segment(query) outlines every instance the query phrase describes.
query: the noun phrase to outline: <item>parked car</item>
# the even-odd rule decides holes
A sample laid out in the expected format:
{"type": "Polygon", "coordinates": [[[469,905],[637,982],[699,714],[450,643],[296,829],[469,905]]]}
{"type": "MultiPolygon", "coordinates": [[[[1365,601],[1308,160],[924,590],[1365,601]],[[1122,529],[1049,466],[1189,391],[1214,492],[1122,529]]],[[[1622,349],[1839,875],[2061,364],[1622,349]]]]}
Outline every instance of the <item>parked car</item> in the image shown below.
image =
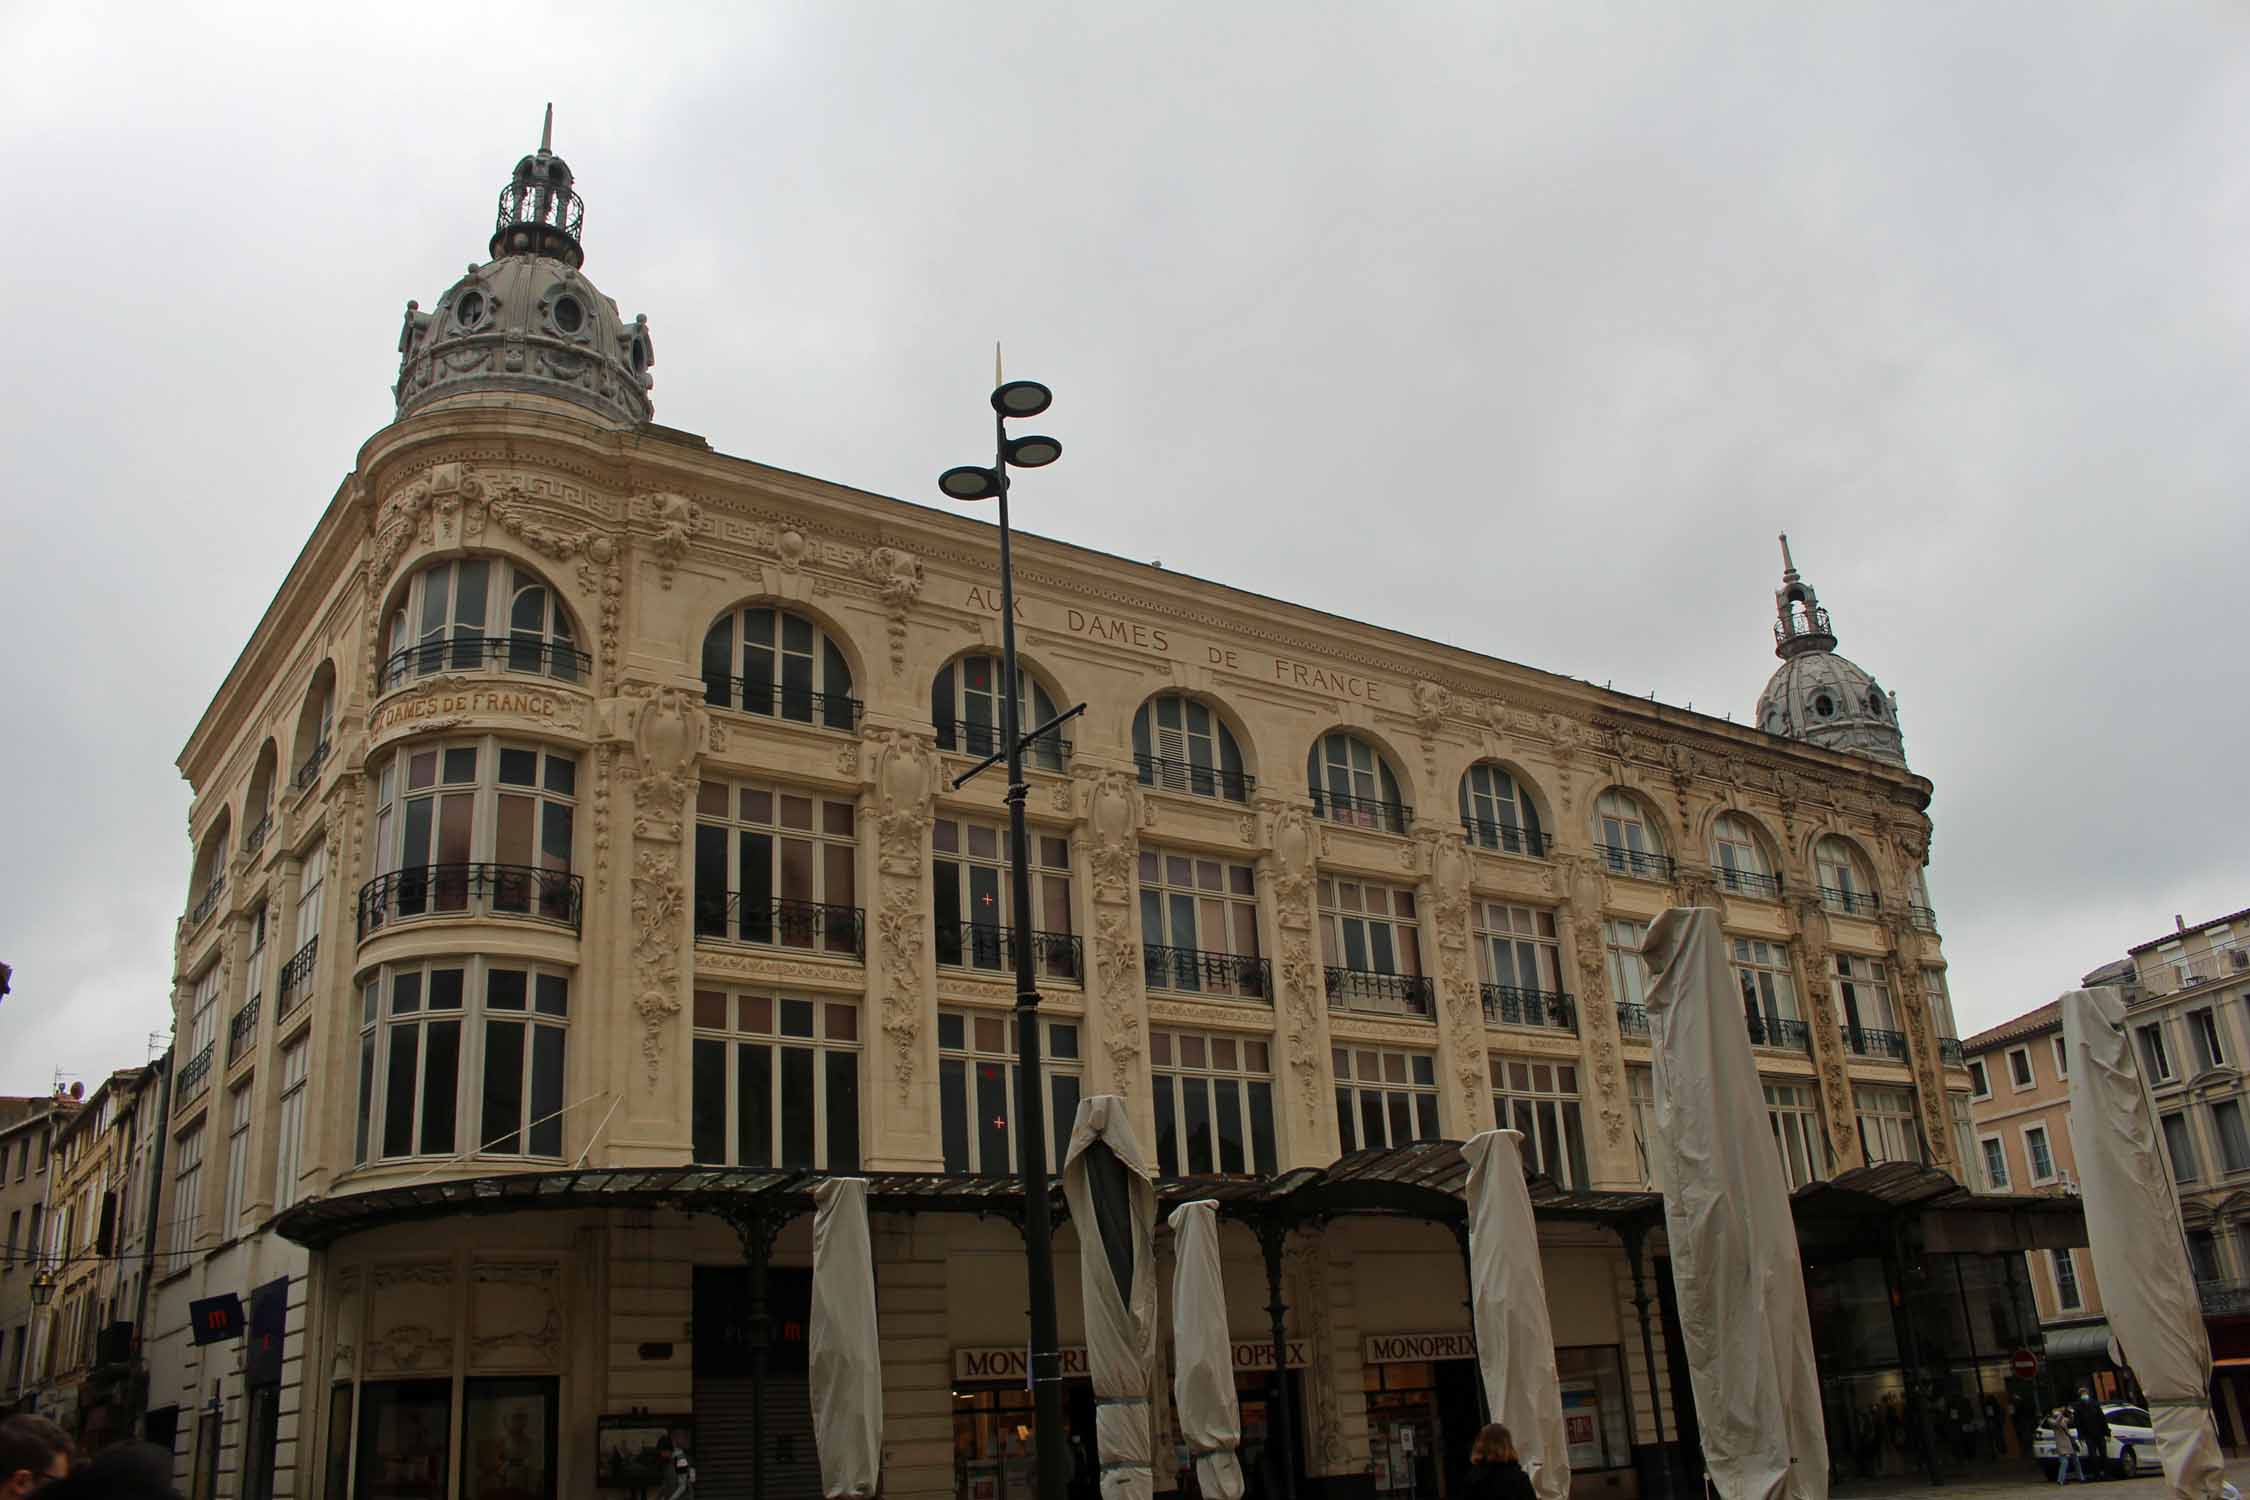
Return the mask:
{"type": "MultiPolygon", "coordinates": [[[[2102,1404],[2110,1429],[2107,1456],[2115,1462],[2116,1471],[2127,1478],[2155,1471],[2159,1466],[2154,1447],[2154,1436],[2147,1410],[2123,1403],[2111,1402],[2102,1404]]],[[[2052,1429],[2043,1424],[2035,1432],[2033,1451],[2044,1475],[2051,1480],[2056,1477],[2058,1466],[2052,1429]]]]}

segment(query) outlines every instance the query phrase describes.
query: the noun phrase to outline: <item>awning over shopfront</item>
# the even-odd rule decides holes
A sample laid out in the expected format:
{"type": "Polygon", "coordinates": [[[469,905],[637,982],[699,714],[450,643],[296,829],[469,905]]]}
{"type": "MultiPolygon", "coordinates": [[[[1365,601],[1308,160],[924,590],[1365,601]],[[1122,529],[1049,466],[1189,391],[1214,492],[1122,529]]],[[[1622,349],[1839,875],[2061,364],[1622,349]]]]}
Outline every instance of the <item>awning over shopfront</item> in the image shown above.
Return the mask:
{"type": "Polygon", "coordinates": [[[2043,1337],[2045,1357],[2050,1360],[2098,1358],[2108,1359],[2112,1330],[2106,1319],[2093,1323],[2046,1330],[2043,1337]]]}

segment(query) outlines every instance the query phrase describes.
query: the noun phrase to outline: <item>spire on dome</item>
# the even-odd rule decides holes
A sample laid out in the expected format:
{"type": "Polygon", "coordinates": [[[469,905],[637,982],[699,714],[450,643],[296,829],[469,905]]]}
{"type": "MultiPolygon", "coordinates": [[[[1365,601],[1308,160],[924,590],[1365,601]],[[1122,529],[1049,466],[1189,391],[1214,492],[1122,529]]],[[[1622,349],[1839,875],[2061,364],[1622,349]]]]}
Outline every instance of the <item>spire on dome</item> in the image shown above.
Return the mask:
{"type": "Polygon", "coordinates": [[[1781,533],[1780,543],[1784,564],[1781,587],[1776,593],[1777,617],[1774,629],[1777,655],[1785,660],[1804,653],[1816,651],[1832,652],[1837,644],[1827,611],[1819,605],[1815,591],[1803,581],[1793,562],[1786,533],[1781,533]]]}
{"type": "Polygon", "coordinates": [[[578,267],[584,259],[581,241],[584,204],[573,190],[574,179],[569,166],[552,151],[553,105],[546,105],[539,150],[518,160],[509,184],[501,190],[495,230],[488,249],[492,258],[521,254],[544,255],[578,267]]]}

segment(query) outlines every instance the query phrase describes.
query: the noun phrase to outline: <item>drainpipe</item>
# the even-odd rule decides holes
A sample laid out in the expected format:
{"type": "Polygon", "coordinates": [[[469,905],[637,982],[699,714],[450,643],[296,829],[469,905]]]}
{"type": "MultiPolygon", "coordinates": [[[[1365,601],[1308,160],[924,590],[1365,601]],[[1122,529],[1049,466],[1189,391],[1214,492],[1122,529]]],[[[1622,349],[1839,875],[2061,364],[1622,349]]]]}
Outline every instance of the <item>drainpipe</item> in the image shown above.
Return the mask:
{"type": "Polygon", "coordinates": [[[169,1048],[157,1064],[162,1074],[162,1086],[151,1151],[147,1209],[144,1219],[144,1239],[141,1280],[137,1294],[134,1327],[135,1356],[145,1373],[146,1321],[152,1285],[157,1227],[156,1218],[161,1199],[161,1186],[169,1134],[169,1120],[173,1083],[173,1050],[169,1048]]]}

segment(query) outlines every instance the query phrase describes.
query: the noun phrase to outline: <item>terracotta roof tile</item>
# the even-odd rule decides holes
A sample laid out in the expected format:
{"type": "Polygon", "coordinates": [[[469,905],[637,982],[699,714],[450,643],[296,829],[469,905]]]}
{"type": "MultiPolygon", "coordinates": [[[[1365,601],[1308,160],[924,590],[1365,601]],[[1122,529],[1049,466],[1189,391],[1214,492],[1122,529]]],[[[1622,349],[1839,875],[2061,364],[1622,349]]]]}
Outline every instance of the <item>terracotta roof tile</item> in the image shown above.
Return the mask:
{"type": "Polygon", "coordinates": [[[1999,1046],[2043,1034],[2060,1028],[2060,1003],[2057,999],[1969,1038],[1963,1044],[1964,1055],[1977,1055],[1999,1046]]]}

